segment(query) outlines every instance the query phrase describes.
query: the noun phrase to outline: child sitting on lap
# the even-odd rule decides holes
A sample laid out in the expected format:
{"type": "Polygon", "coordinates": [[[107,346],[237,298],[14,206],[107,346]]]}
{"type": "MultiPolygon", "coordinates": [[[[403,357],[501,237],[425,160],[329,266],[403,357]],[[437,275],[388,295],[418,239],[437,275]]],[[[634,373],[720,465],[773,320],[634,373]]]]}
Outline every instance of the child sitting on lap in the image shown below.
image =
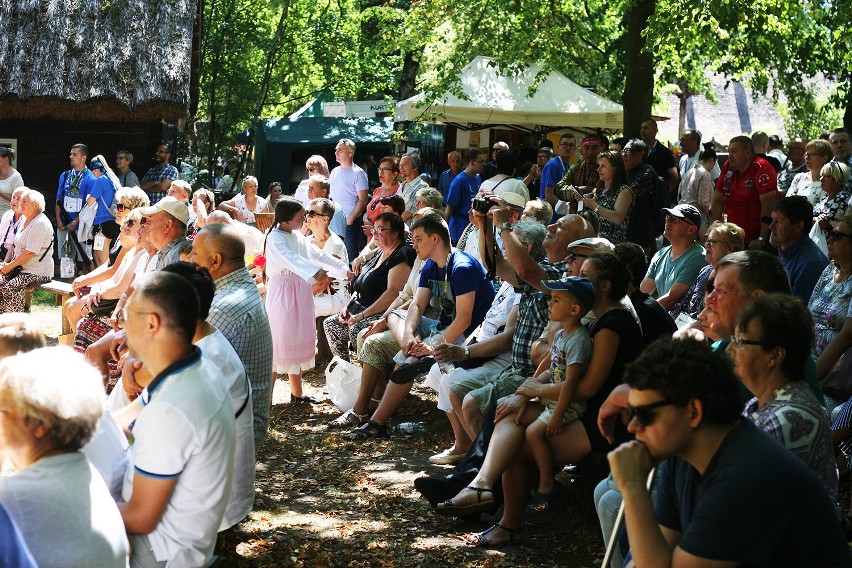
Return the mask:
{"type": "Polygon", "coordinates": [[[548,396],[540,399],[546,407],[535,422],[526,429],[526,439],[532,450],[540,473],[538,491],[529,507],[528,514],[535,516],[547,512],[556,494],[553,475],[553,455],[548,439],[558,435],[562,430],[563,426],[581,418],[586,409],[586,402],[575,399],[576,388],[583,376],[592,351],[591,339],[587,330],[580,322],[595,302],[595,290],[590,281],[579,277],[568,277],[563,279],[542,281],[542,285],[551,292],[548,310],[551,322],[557,322],[561,325],[551,344],[551,366],[536,378],[543,384],[553,384],[552,389],[545,391],[548,396]]]}

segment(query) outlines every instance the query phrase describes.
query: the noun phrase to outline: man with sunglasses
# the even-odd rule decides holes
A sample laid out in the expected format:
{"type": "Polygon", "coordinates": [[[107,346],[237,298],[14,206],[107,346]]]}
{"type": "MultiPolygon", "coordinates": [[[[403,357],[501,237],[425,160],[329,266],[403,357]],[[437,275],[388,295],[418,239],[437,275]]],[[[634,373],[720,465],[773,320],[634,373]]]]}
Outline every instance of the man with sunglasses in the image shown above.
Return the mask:
{"type": "Polygon", "coordinates": [[[742,415],[741,385],[729,362],[702,342],[689,339],[681,341],[661,340],[651,345],[625,372],[625,382],[630,388],[627,405],[628,429],[637,437],[608,454],[615,484],[622,490],[631,554],[636,566],[692,565],[737,566],[850,566],[850,554],[833,505],[819,479],[794,453],[784,448],[742,415]],[[663,460],[658,467],[654,504],[646,483],[654,463],[663,460]]]}
{"type": "Polygon", "coordinates": [[[671,244],[657,252],[652,259],[645,277],[640,286],[641,291],[650,295],[656,293],[658,302],[668,311],[685,295],[700,270],[707,264],[703,247],[696,240],[701,223],[701,215],[697,208],[688,204],[680,204],[673,208],[661,210],[666,217],[664,235],[671,244]]]}

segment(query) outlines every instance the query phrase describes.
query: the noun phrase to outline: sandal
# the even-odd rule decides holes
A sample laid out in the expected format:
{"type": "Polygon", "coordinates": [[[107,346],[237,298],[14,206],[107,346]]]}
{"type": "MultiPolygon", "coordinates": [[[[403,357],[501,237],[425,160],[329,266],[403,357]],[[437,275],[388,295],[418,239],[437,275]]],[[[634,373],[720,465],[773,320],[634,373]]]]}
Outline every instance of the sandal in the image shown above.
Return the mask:
{"type": "Polygon", "coordinates": [[[493,498],[493,490],[470,486],[464,487],[476,492],[477,496],[477,502],[469,505],[455,505],[452,498],[439,504],[435,509],[436,513],[443,516],[459,517],[491,510],[496,507],[496,503],[493,498]],[[492,493],[492,498],[487,500],[482,499],[483,493],[492,493]]]}
{"type": "Polygon", "coordinates": [[[487,548],[497,548],[508,545],[519,544],[523,543],[523,539],[518,533],[520,529],[512,529],[497,523],[481,533],[473,533],[464,539],[473,546],[487,548]],[[500,529],[507,532],[509,536],[508,540],[497,543],[493,543],[487,539],[487,535],[496,529],[500,529]]]}
{"type": "Polygon", "coordinates": [[[372,420],[368,420],[368,421],[352,432],[344,436],[347,439],[352,440],[361,441],[373,438],[390,438],[386,425],[379,424],[372,420]]]}
{"type": "Polygon", "coordinates": [[[547,493],[537,492],[529,504],[526,509],[527,516],[532,520],[540,518],[551,512],[555,509],[555,502],[561,493],[559,483],[554,483],[552,490],[547,493]]]}
{"type": "Polygon", "coordinates": [[[335,419],[328,422],[324,425],[329,429],[345,428],[348,427],[353,426],[357,427],[363,424],[368,418],[368,414],[359,414],[350,409],[335,419]]]}
{"type": "Polygon", "coordinates": [[[436,361],[432,356],[425,356],[414,362],[403,364],[391,373],[388,378],[392,382],[398,384],[407,384],[412,382],[419,376],[426,374],[436,361]]]}

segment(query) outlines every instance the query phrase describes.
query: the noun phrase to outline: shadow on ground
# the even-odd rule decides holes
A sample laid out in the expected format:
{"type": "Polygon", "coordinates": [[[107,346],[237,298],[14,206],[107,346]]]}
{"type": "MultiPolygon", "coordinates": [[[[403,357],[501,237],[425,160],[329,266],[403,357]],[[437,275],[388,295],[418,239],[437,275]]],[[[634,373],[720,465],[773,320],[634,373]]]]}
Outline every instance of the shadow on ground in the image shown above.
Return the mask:
{"type": "MultiPolygon", "coordinates": [[[[340,414],[329,402],[309,407],[287,405],[289,389],[280,380],[275,390],[269,438],[258,456],[256,506],[248,519],[221,537],[220,554],[224,566],[586,566],[600,565],[603,552],[598,529],[578,505],[578,492],[568,489],[562,508],[554,513],[546,526],[524,527],[524,543],[496,550],[471,548],[459,538],[463,534],[484,530],[490,524],[462,522],[433,515],[427,502],[414,489],[412,480],[424,474],[439,475],[450,473],[450,467],[429,465],[428,457],[450,445],[452,437],[445,415],[436,409],[434,393],[418,385],[395,417],[396,421],[424,421],[429,431],[419,436],[397,435],[388,440],[344,441],[339,432],[326,430],[322,424],[340,414]]],[[[325,383],[322,373],[308,373],[304,379],[318,395],[325,383]]]]}

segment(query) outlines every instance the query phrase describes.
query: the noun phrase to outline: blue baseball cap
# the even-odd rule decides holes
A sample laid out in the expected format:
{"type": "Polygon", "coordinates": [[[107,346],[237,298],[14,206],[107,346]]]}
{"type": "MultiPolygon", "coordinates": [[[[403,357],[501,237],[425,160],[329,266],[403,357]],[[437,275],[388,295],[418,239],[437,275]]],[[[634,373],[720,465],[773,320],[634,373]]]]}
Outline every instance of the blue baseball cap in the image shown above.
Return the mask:
{"type": "Polygon", "coordinates": [[[570,292],[582,305],[586,311],[591,310],[594,304],[596,297],[596,293],[593,284],[586,278],[572,276],[557,280],[542,280],[541,283],[544,288],[548,290],[562,290],[570,292]]]}

